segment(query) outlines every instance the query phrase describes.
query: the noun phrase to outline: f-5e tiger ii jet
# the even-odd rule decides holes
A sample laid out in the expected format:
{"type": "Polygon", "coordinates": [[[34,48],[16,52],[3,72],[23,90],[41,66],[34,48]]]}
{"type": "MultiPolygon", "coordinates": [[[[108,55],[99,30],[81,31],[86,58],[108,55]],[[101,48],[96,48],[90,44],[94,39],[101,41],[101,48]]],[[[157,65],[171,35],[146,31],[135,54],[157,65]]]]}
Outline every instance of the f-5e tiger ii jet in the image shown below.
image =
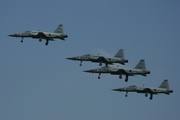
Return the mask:
{"type": "Polygon", "coordinates": [[[124,64],[128,62],[128,60],[124,58],[124,51],[125,50],[121,49],[114,55],[116,56],[110,57],[105,56],[101,55],[98,55],[86,54],[82,56],[79,56],[67,58],[67,59],[71,60],[80,61],[80,66],[82,66],[82,61],[89,61],[99,63],[100,66],[102,66],[102,63],[106,64],[107,67],[109,65],[107,64],[119,63],[124,65],[124,64]]]}
{"type": "Polygon", "coordinates": [[[146,70],[145,62],[146,61],[142,59],[142,61],[141,59],[137,65],[136,65],[134,69],[125,68],[121,68],[113,66],[105,66],[101,68],[92,69],[83,71],[85,72],[94,73],[99,73],[98,79],[100,79],[101,72],[102,73],[108,73],[114,75],[119,75],[120,80],[121,79],[123,74],[124,75],[126,76],[125,81],[126,83],[128,80],[128,76],[140,75],[145,76],[147,75],[145,74],[150,74],[150,71],[146,70]]]}
{"type": "Polygon", "coordinates": [[[128,92],[134,92],[141,93],[145,93],[145,97],[149,96],[147,95],[150,94],[150,100],[152,100],[153,96],[153,94],[157,94],[162,93],[169,95],[171,93],[173,93],[173,90],[169,89],[169,87],[168,80],[164,80],[161,85],[157,88],[152,87],[140,86],[134,85],[127,87],[115,89],[112,89],[113,91],[126,92],[126,95],[125,96],[127,97],[128,92]]]}
{"type": "Polygon", "coordinates": [[[61,26],[60,24],[54,32],[49,32],[37,31],[31,30],[33,31],[26,31],[22,33],[12,34],[7,36],[16,37],[20,37],[22,38],[21,42],[23,42],[23,38],[32,38],[39,39],[40,43],[42,40],[43,39],[47,40],[46,41],[45,45],[48,45],[49,41],[56,41],[53,39],[57,39],[66,40],[64,39],[68,37],[68,35],[64,34],[63,26],[61,23],[61,26]]]}

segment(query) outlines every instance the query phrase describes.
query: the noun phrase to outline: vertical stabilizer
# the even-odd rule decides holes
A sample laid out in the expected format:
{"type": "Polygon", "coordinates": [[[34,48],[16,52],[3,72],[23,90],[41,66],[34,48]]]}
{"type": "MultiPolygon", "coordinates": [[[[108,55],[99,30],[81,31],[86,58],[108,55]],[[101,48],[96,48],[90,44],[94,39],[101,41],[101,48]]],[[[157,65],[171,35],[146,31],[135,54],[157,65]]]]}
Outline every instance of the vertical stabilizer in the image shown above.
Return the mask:
{"type": "Polygon", "coordinates": [[[159,87],[160,88],[170,89],[169,88],[168,80],[164,80],[159,87]]]}
{"type": "Polygon", "coordinates": [[[145,70],[146,69],[145,60],[141,59],[137,65],[136,64],[135,69],[144,69],[145,70]]]}
{"type": "Polygon", "coordinates": [[[123,58],[124,58],[124,50],[122,49],[120,49],[115,55],[114,57],[123,58]]]}
{"type": "Polygon", "coordinates": [[[55,33],[64,33],[63,26],[61,23],[54,32],[55,33]]]}

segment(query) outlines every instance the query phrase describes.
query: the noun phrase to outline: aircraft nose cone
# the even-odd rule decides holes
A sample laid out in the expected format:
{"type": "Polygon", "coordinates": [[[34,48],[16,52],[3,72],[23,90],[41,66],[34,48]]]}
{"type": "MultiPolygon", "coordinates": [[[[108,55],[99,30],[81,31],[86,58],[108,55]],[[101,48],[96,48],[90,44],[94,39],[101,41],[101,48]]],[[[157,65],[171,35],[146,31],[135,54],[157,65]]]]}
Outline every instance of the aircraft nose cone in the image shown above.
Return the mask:
{"type": "Polygon", "coordinates": [[[128,60],[125,60],[126,63],[128,63],[128,60]]]}
{"type": "Polygon", "coordinates": [[[68,35],[65,35],[65,38],[68,38],[68,35]]]}
{"type": "Polygon", "coordinates": [[[65,58],[69,60],[73,60],[73,58],[65,58]]]}
{"type": "Polygon", "coordinates": [[[17,36],[15,35],[17,34],[11,34],[7,36],[13,37],[17,36]]]}
{"type": "Polygon", "coordinates": [[[112,89],[112,91],[120,91],[120,89],[112,89]]]}
{"type": "Polygon", "coordinates": [[[117,89],[112,89],[112,91],[117,91],[117,89]]]}
{"type": "Polygon", "coordinates": [[[85,70],[82,72],[92,72],[92,70],[85,70]]]}
{"type": "Polygon", "coordinates": [[[148,71],[147,74],[150,74],[150,71],[148,71]]]}

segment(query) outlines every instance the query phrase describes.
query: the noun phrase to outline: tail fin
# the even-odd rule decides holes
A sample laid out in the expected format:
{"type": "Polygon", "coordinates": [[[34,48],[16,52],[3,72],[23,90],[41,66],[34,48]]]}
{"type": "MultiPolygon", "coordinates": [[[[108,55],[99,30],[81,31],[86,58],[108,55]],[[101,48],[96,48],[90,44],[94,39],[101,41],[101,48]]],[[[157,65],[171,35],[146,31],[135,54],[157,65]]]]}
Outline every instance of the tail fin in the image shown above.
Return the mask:
{"type": "Polygon", "coordinates": [[[64,33],[63,26],[61,23],[56,29],[54,32],[55,33],[64,33]]]}
{"type": "Polygon", "coordinates": [[[145,70],[146,69],[145,60],[143,59],[141,59],[137,65],[136,64],[135,69],[141,69],[145,70]]]}
{"type": "Polygon", "coordinates": [[[169,88],[168,80],[164,80],[159,87],[160,88],[170,89],[169,88]]]}
{"type": "Polygon", "coordinates": [[[124,58],[124,50],[122,49],[120,49],[115,55],[114,57],[123,58],[124,58]]]}

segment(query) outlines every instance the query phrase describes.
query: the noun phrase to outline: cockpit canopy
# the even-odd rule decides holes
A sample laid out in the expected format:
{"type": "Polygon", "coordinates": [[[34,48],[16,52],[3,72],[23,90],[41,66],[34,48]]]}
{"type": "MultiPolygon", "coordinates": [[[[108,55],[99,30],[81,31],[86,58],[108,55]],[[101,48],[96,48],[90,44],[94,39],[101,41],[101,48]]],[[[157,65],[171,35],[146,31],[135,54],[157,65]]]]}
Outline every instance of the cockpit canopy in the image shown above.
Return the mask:
{"type": "Polygon", "coordinates": [[[132,85],[128,87],[135,88],[136,86],[136,85],[132,85]]]}
{"type": "Polygon", "coordinates": [[[41,31],[29,30],[24,32],[27,33],[34,33],[39,32],[41,31]]]}
{"type": "Polygon", "coordinates": [[[83,56],[90,56],[90,54],[86,54],[83,56]]]}

